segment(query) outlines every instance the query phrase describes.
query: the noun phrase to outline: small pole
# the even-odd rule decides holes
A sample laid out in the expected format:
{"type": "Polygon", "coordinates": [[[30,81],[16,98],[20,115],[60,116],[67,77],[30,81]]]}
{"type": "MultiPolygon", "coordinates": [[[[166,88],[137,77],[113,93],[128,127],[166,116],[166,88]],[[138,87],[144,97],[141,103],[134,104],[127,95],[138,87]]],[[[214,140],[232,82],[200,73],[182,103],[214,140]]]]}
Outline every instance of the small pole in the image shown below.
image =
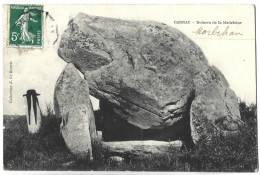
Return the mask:
{"type": "Polygon", "coordinates": [[[38,132],[40,128],[41,124],[41,111],[39,105],[38,99],[37,96],[41,95],[37,93],[36,92],[34,89],[31,89],[26,92],[28,93],[23,95],[23,97],[25,97],[25,99],[27,106],[27,119],[28,131],[33,134],[38,132]]]}

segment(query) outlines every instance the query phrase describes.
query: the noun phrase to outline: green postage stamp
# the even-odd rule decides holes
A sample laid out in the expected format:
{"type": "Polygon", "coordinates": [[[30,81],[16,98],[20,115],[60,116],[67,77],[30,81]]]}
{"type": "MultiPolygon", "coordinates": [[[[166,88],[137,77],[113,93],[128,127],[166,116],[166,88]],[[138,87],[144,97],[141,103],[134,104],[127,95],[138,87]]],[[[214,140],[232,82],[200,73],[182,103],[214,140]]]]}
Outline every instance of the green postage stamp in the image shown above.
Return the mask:
{"type": "Polygon", "coordinates": [[[43,21],[43,6],[41,5],[10,5],[9,22],[9,37],[8,44],[9,46],[26,47],[31,47],[40,48],[42,47],[43,39],[43,29],[42,25],[43,21]]]}

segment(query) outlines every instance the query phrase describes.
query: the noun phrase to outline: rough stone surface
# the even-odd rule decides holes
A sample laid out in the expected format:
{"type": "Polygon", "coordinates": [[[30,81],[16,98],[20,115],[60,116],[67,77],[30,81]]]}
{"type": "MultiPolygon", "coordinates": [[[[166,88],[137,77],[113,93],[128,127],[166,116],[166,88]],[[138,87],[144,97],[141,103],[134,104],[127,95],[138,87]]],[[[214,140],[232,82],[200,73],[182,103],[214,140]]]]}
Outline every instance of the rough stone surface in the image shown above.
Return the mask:
{"type": "Polygon", "coordinates": [[[124,158],[119,156],[110,156],[109,159],[109,163],[116,164],[120,164],[124,162],[124,158]]]}
{"type": "Polygon", "coordinates": [[[200,48],[192,41],[182,33],[176,29],[161,23],[149,21],[130,21],[91,16],[81,13],[69,22],[67,30],[63,33],[58,52],[59,56],[67,62],[74,63],[77,68],[84,74],[85,78],[89,83],[90,90],[90,94],[111,104],[112,108],[116,115],[130,124],[141,129],[161,130],[177,123],[185,123],[190,126],[191,134],[193,140],[198,140],[203,133],[207,133],[209,128],[215,128],[224,132],[232,132],[236,129],[240,119],[238,104],[235,94],[230,88],[225,78],[217,68],[209,66],[208,62],[200,48]]]}
{"type": "Polygon", "coordinates": [[[180,149],[181,147],[181,142],[179,141],[166,142],[160,141],[152,141],[148,140],[150,141],[132,141],[112,142],[101,142],[103,148],[105,148],[111,153],[117,154],[123,157],[126,156],[130,155],[135,156],[147,156],[157,154],[166,154],[172,152],[172,149],[180,149]]]}
{"type": "Polygon", "coordinates": [[[74,65],[70,63],[64,69],[57,81],[55,89],[54,98],[55,115],[62,118],[61,129],[62,135],[68,148],[76,155],[81,158],[93,159],[92,154],[92,147],[91,142],[95,139],[96,135],[95,121],[93,112],[93,108],[89,96],[89,91],[87,82],[81,78],[74,65]]]}
{"type": "Polygon", "coordinates": [[[224,135],[225,134],[231,133],[238,131],[238,127],[241,122],[240,118],[240,114],[236,96],[234,92],[229,88],[226,80],[220,71],[216,67],[212,66],[208,70],[197,75],[198,76],[194,79],[195,89],[195,97],[192,103],[190,111],[190,119],[191,133],[193,140],[197,141],[201,135],[206,135],[210,137],[210,133],[214,133],[222,131],[224,135]]]}

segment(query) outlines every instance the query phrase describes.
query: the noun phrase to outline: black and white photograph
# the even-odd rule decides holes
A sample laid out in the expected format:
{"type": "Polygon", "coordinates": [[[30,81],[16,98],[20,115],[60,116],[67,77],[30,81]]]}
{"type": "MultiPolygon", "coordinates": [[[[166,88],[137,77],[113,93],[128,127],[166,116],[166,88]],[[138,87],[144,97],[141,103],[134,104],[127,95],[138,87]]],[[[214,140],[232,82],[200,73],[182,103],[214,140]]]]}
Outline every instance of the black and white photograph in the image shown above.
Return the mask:
{"type": "Polygon", "coordinates": [[[205,5],[138,5],[116,4],[112,5],[18,4],[6,4],[2,6],[3,32],[3,171],[51,171],[116,172],[258,172],[258,162],[256,86],[256,43],[255,4],[205,5]]]}

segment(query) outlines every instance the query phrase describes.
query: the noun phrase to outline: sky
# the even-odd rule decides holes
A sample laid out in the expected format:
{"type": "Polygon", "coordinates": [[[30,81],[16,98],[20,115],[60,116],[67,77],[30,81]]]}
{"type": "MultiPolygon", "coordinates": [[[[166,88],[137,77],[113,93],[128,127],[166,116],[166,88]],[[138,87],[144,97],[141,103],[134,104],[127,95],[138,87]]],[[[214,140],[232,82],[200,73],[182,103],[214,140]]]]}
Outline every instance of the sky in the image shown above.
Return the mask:
{"type": "MultiPolygon", "coordinates": [[[[44,5],[44,11],[48,11],[55,21],[46,18],[44,25],[44,44],[43,49],[24,49],[10,48],[4,45],[4,97],[3,101],[4,107],[3,113],[10,115],[22,115],[26,114],[26,107],[25,100],[23,96],[28,89],[34,89],[40,94],[39,99],[40,106],[44,113],[47,104],[52,104],[55,85],[60,74],[67,63],[58,56],[57,52],[60,36],[67,27],[68,21],[81,12],[91,15],[101,16],[129,20],[151,20],[161,22],[178,29],[200,46],[208,60],[210,65],[215,65],[224,74],[230,85],[231,89],[233,89],[239,98],[249,103],[256,103],[256,97],[255,57],[255,31],[253,6],[247,5],[236,6],[236,5],[223,6],[219,5],[207,5],[201,6],[193,5],[148,5],[144,6],[140,5],[73,5],[65,5],[61,6],[53,5],[44,5]],[[223,31],[228,27],[229,31],[239,32],[242,35],[234,36],[220,36],[195,33],[201,26],[204,30],[213,31],[217,26],[219,31],[223,31]],[[10,60],[12,63],[13,74],[12,97],[12,103],[9,103],[10,87],[8,84],[8,80],[10,65],[10,60]],[[218,24],[224,21],[237,21],[242,24],[218,24]],[[57,44],[52,45],[57,36],[55,32],[51,32],[57,28],[59,36],[57,44]],[[190,21],[190,24],[184,23],[179,21],[190,21]],[[211,22],[211,24],[201,24],[201,22],[211,22]],[[212,24],[213,20],[217,24],[212,24]]],[[[98,109],[98,101],[91,97],[93,103],[94,109],[98,109]]],[[[7,21],[3,26],[7,28],[4,32],[8,32],[8,25],[7,21]]],[[[4,13],[3,19],[8,19],[7,13],[4,13]]],[[[8,40],[6,33],[4,41],[8,40]]],[[[6,5],[3,12],[7,12],[6,5]]]]}

